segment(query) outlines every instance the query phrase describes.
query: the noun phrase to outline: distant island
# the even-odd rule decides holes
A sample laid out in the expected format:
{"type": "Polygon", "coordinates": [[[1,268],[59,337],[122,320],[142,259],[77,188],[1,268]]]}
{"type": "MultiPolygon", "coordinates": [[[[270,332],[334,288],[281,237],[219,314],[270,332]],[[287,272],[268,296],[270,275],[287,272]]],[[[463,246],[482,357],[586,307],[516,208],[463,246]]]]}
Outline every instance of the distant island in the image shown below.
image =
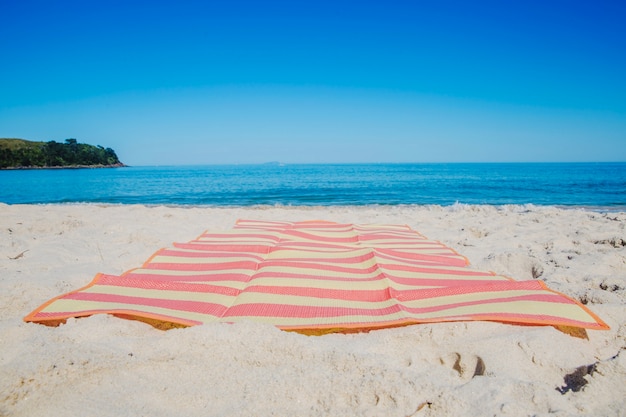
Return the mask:
{"type": "Polygon", "coordinates": [[[22,169],[45,168],[88,168],[111,167],[124,167],[125,165],[121,162],[113,149],[81,143],[74,139],[66,139],[63,144],[55,141],[41,142],[10,138],[0,138],[0,169],[22,169]]]}

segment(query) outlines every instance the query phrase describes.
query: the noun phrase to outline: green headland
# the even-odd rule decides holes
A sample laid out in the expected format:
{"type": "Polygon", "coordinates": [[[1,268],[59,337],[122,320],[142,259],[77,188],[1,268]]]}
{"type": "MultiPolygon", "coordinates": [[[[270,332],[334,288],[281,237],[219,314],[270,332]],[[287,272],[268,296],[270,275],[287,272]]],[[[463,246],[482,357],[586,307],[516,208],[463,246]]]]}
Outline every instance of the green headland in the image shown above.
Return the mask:
{"type": "Polygon", "coordinates": [[[111,167],[121,167],[125,166],[120,160],[113,149],[78,142],[76,139],[67,139],[62,143],[54,141],[42,142],[11,138],[0,138],[0,169],[23,169],[46,168],[88,168],[111,167]]]}

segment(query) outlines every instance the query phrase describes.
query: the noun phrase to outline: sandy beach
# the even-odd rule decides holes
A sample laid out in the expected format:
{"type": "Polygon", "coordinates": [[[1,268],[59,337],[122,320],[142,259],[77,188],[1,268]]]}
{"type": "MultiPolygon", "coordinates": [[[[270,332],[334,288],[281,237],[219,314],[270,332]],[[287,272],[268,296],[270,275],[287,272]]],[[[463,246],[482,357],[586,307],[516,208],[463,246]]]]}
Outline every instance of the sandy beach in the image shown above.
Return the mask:
{"type": "Polygon", "coordinates": [[[0,205],[0,416],[267,416],[271,415],[330,416],[472,416],[499,415],[626,416],[626,214],[530,206],[423,206],[194,208],[129,205],[0,205]],[[307,336],[256,323],[214,324],[162,331],[143,323],[102,315],[70,320],[59,328],[24,322],[23,317],[51,298],[86,285],[98,273],[118,274],[141,265],[155,251],[176,241],[188,241],[206,230],[230,230],[237,219],[300,221],[318,219],[338,222],[404,224],[468,257],[473,268],[493,271],[520,280],[541,279],[551,288],[583,302],[612,328],[605,331],[587,330],[587,338],[574,337],[551,327],[524,326],[487,322],[466,322],[425,324],[354,334],[307,336]]]}

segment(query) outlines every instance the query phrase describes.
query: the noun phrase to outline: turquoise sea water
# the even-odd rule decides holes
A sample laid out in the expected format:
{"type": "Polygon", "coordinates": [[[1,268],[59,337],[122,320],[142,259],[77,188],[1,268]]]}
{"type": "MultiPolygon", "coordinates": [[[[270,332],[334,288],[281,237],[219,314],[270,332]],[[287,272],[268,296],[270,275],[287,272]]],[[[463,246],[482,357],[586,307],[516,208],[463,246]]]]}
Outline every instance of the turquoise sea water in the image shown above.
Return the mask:
{"type": "Polygon", "coordinates": [[[0,202],[9,204],[28,203],[104,203],[166,205],[249,206],[254,205],[365,205],[426,204],[451,205],[456,203],[501,205],[508,204],[525,204],[585,207],[612,210],[626,210],[626,163],[538,163],[470,164],[457,163],[453,164],[394,164],[260,165],[150,167],[136,167],[105,169],[0,170],[0,202]]]}

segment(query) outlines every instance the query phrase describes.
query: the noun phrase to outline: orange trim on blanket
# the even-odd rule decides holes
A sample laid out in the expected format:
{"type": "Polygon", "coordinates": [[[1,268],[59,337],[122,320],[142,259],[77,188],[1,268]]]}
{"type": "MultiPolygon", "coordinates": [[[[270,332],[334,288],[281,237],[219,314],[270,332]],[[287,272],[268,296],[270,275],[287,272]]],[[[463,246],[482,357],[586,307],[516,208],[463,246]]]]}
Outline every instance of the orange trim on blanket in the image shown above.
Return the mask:
{"type": "Polygon", "coordinates": [[[558,291],[552,289],[548,287],[546,283],[542,281],[538,281],[541,286],[542,286],[544,290],[551,292],[567,299],[568,299],[577,305],[593,318],[597,322],[600,327],[597,329],[607,330],[611,327],[605,322],[597,315],[590,310],[587,306],[567,295],[558,291]]]}
{"type": "MultiPolygon", "coordinates": [[[[41,319],[35,318],[36,315],[56,301],[65,297],[68,295],[80,292],[90,288],[97,284],[103,274],[99,272],[92,280],[92,281],[83,287],[78,289],[55,297],[44,303],[39,307],[25,317],[24,321],[38,321],[41,319]]],[[[69,318],[66,315],[65,318],[69,318]]],[[[51,320],[55,320],[52,317],[51,320]]]]}

